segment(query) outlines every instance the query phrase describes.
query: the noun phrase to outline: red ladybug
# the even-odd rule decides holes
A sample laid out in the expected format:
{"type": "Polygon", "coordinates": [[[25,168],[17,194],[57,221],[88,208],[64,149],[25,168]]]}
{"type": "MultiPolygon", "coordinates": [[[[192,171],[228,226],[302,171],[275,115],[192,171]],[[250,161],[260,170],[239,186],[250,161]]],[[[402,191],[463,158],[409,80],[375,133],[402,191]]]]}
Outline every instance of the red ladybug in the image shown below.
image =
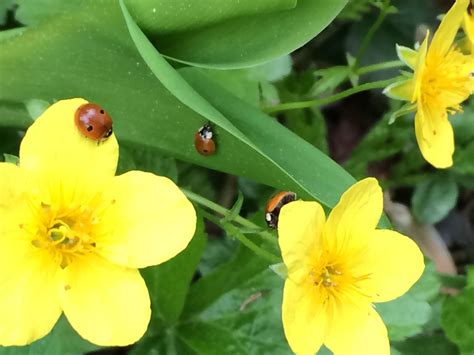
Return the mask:
{"type": "Polygon", "coordinates": [[[265,219],[269,228],[276,229],[278,224],[278,219],[281,208],[286,204],[295,201],[297,197],[295,193],[287,191],[283,191],[278,193],[271,197],[267,203],[265,210],[265,219]]]}
{"type": "Polygon", "coordinates": [[[75,123],[80,132],[85,136],[93,140],[100,142],[107,140],[111,136],[113,131],[112,126],[112,119],[102,107],[93,103],[89,103],[82,105],[76,110],[75,117],[75,123]]]}
{"type": "Polygon", "coordinates": [[[208,123],[203,126],[196,132],[194,141],[195,147],[198,153],[206,156],[214,154],[216,148],[215,143],[213,139],[213,133],[212,126],[208,123]]]}

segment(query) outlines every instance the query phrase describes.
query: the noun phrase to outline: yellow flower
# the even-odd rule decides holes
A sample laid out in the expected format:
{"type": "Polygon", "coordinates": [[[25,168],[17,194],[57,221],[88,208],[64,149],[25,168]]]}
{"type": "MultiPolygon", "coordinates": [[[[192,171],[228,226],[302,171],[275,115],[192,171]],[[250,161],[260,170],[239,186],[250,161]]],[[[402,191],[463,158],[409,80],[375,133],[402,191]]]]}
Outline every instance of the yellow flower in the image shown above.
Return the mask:
{"type": "Polygon", "coordinates": [[[282,315],[285,334],[291,348],[296,354],[314,354],[324,343],[335,355],[380,355],[389,354],[389,345],[386,327],[373,307],[373,303],[390,301],[404,294],[420,277],[424,268],[423,256],[416,244],[409,238],[390,230],[377,230],[376,226],[382,214],[383,204],[382,192],[376,179],[368,178],[355,184],[345,192],[326,220],[322,206],[315,202],[296,201],[286,205],[281,210],[278,227],[280,244],[283,260],[288,270],[288,275],[284,288],[282,315]]]}
{"type": "Polygon", "coordinates": [[[415,123],[415,133],[422,154],[429,163],[438,168],[446,168],[452,166],[452,156],[454,152],[454,141],[453,130],[448,118],[448,113],[452,114],[462,110],[461,103],[469,97],[474,89],[473,73],[474,69],[474,57],[464,54],[452,44],[465,15],[469,0],[458,0],[444,17],[428,48],[429,32],[417,52],[405,47],[397,46],[398,57],[414,70],[414,75],[410,79],[393,84],[384,91],[389,97],[410,101],[416,110],[415,123]]]}
{"type": "Polygon", "coordinates": [[[21,144],[19,166],[0,162],[0,344],[4,346],[28,344],[48,334],[63,311],[74,329],[84,338],[98,345],[126,345],[137,341],[145,332],[150,319],[150,302],[147,288],[137,269],[161,263],[173,257],[187,246],[195,231],[195,212],[192,205],[173,182],[166,178],[139,171],[133,171],[114,177],[118,159],[118,145],[114,135],[100,144],[82,135],[75,126],[74,115],[77,108],[87,102],[82,99],[71,99],[55,103],[29,128],[21,144]]]}
{"type": "Polygon", "coordinates": [[[469,52],[472,55],[474,55],[474,4],[473,0],[471,0],[466,12],[464,14],[463,28],[467,36],[466,40],[469,52]]]}

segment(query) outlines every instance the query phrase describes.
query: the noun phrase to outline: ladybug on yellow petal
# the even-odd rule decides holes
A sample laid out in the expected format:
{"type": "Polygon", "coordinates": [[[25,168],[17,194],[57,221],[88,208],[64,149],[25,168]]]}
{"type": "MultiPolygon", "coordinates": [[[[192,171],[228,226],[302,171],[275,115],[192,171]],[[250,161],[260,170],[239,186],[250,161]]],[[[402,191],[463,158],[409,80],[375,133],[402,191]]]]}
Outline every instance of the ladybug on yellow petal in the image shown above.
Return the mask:
{"type": "Polygon", "coordinates": [[[112,123],[112,119],[104,109],[100,105],[92,103],[87,103],[82,105],[76,110],[75,117],[75,125],[84,136],[100,143],[106,140],[113,134],[112,123]]]}

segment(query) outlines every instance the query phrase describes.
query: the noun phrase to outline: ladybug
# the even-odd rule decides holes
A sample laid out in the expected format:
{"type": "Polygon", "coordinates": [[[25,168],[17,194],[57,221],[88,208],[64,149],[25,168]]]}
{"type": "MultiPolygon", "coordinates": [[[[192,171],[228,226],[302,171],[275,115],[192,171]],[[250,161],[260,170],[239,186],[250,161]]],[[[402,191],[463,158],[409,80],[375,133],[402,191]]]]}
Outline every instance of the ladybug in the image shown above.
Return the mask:
{"type": "Polygon", "coordinates": [[[278,224],[278,219],[281,208],[286,204],[295,201],[297,197],[295,193],[287,191],[283,191],[278,193],[271,197],[267,203],[265,210],[265,219],[267,224],[269,228],[276,229],[278,224]]]}
{"type": "Polygon", "coordinates": [[[213,139],[213,132],[212,127],[209,122],[198,130],[195,135],[194,144],[196,149],[198,153],[205,156],[214,154],[216,148],[215,143],[213,139]]]}
{"type": "Polygon", "coordinates": [[[112,119],[102,107],[93,103],[82,104],[76,111],[75,116],[75,123],[80,132],[85,136],[100,143],[108,139],[113,134],[112,123],[112,119]]]}

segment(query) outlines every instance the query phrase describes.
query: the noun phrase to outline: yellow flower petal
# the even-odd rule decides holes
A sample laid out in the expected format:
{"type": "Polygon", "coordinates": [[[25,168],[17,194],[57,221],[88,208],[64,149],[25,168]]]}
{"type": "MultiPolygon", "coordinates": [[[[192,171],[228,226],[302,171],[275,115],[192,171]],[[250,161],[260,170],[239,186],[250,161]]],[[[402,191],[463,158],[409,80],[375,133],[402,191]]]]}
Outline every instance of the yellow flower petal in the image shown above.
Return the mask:
{"type": "Polygon", "coordinates": [[[118,160],[118,145],[114,134],[105,141],[100,143],[84,136],[76,127],[74,119],[77,108],[88,101],[81,99],[71,99],[57,102],[48,108],[33,124],[28,130],[22,141],[20,149],[20,166],[27,171],[29,177],[38,179],[46,186],[51,186],[52,190],[61,190],[66,195],[57,197],[70,202],[75,198],[84,200],[83,193],[89,194],[94,191],[99,191],[115,173],[118,160]]]}
{"type": "Polygon", "coordinates": [[[60,275],[58,269],[46,253],[29,245],[21,245],[16,239],[22,236],[17,233],[5,235],[2,231],[0,246],[0,283],[2,287],[0,294],[0,346],[20,346],[29,344],[34,341],[41,338],[49,333],[61,315],[61,309],[58,294],[60,275]]]}
{"type": "Polygon", "coordinates": [[[410,48],[396,44],[396,51],[399,59],[405,63],[406,65],[412,69],[414,69],[417,61],[418,52],[410,48]]]}
{"type": "Polygon", "coordinates": [[[470,15],[468,11],[465,12],[463,26],[465,34],[466,33],[469,50],[472,56],[474,53],[474,14],[471,9],[471,13],[470,15]]]}
{"type": "Polygon", "coordinates": [[[283,206],[280,212],[278,226],[279,243],[283,260],[288,269],[288,275],[293,281],[297,282],[308,275],[312,262],[316,257],[315,253],[320,249],[321,241],[320,241],[325,221],[325,215],[321,205],[315,202],[296,201],[283,206]]]}
{"type": "Polygon", "coordinates": [[[417,59],[415,66],[414,78],[413,79],[415,84],[413,92],[413,95],[411,99],[412,103],[417,101],[420,96],[421,85],[424,72],[426,65],[425,61],[426,61],[427,50],[428,48],[429,31],[428,30],[424,40],[420,46],[418,50],[418,54],[417,59]]]}
{"type": "Polygon", "coordinates": [[[394,231],[388,230],[376,230],[371,233],[370,250],[367,255],[366,261],[368,266],[372,270],[369,282],[373,284],[375,297],[372,302],[384,302],[392,300],[402,295],[409,290],[412,286],[420,277],[424,269],[424,258],[419,248],[414,241],[409,238],[394,231]]]}
{"type": "Polygon", "coordinates": [[[454,136],[452,127],[443,108],[439,107],[434,107],[424,106],[419,104],[415,120],[415,131],[418,144],[424,159],[437,168],[446,168],[453,165],[452,156],[454,152],[454,136]]]}
{"type": "Polygon", "coordinates": [[[4,346],[17,345],[26,345],[46,335],[52,328],[61,314],[57,291],[59,283],[56,265],[51,262],[48,255],[31,245],[29,233],[24,226],[28,223],[31,216],[28,209],[25,192],[26,187],[26,178],[23,171],[15,165],[6,163],[0,163],[0,283],[2,287],[0,294],[0,345],[4,346]]]}
{"type": "Polygon", "coordinates": [[[435,56],[443,56],[447,53],[451,46],[462,22],[470,0],[456,0],[454,4],[443,18],[439,27],[435,33],[428,52],[428,56],[434,55],[435,56]]]}
{"type": "Polygon", "coordinates": [[[184,250],[194,235],[196,223],[196,216],[194,207],[174,183],[167,178],[148,173],[137,171],[133,171],[114,178],[107,192],[113,202],[105,211],[96,232],[99,237],[96,241],[99,253],[110,260],[121,265],[139,268],[159,264],[168,260],[184,250]]]}
{"type": "Polygon", "coordinates": [[[412,99],[414,92],[415,87],[415,83],[413,79],[409,79],[402,81],[396,82],[390,85],[384,89],[383,93],[389,97],[393,99],[409,101],[412,99]]]}
{"type": "Polygon", "coordinates": [[[95,344],[106,346],[123,346],[131,344],[139,340],[146,331],[151,315],[149,295],[144,281],[137,270],[114,265],[99,257],[91,254],[81,259],[77,259],[64,270],[65,276],[65,282],[62,292],[62,306],[65,314],[71,325],[82,337],[95,344]]]}
{"type": "Polygon", "coordinates": [[[372,178],[367,178],[358,182],[349,188],[342,196],[338,203],[331,212],[325,226],[324,233],[326,241],[329,245],[329,249],[333,251],[345,249],[346,250],[354,250],[367,243],[368,232],[372,231],[377,225],[381,216],[383,208],[383,198],[382,191],[376,179],[372,178]]]}
{"type": "MultiPolygon", "coordinates": [[[[377,312],[370,308],[367,308],[366,316],[359,320],[359,323],[355,325],[352,329],[339,329],[335,327],[328,336],[324,344],[336,355],[390,355],[390,350],[389,341],[386,327],[377,312]]],[[[338,323],[343,314],[339,314],[339,317],[335,319],[335,323],[338,323]]]]}
{"type": "Polygon", "coordinates": [[[282,310],[282,319],[286,338],[293,352],[300,354],[313,354],[318,351],[322,344],[325,336],[327,320],[326,317],[326,312],[322,303],[318,301],[311,285],[305,285],[306,287],[295,284],[292,280],[288,279],[285,283],[284,290],[282,310]]]}

